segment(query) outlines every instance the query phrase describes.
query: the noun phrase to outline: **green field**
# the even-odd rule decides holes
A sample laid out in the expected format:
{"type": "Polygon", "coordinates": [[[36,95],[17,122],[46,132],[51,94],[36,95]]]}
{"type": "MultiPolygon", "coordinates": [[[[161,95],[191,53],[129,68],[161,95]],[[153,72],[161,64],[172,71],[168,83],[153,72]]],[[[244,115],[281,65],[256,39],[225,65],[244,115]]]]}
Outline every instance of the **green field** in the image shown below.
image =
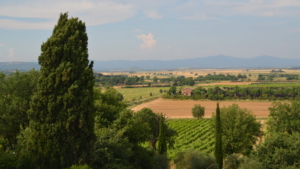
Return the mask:
{"type": "Polygon", "coordinates": [[[169,119],[168,123],[169,127],[177,131],[178,133],[178,137],[176,138],[175,145],[175,149],[168,149],[168,157],[172,159],[176,156],[177,153],[182,151],[189,150],[200,150],[201,152],[208,153],[212,153],[214,149],[214,132],[211,127],[210,123],[212,119],[204,119],[200,120],[196,119],[169,119]]]}
{"type": "Polygon", "coordinates": [[[152,93],[152,96],[156,96],[161,95],[159,91],[160,89],[165,90],[169,90],[169,87],[144,87],[140,88],[121,88],[117,89],[123,96],[125,101],[132,101],[133,98],[138,99],[141,97],[143,98],[147,98],[150,97],[150,93],[152,93]]]}

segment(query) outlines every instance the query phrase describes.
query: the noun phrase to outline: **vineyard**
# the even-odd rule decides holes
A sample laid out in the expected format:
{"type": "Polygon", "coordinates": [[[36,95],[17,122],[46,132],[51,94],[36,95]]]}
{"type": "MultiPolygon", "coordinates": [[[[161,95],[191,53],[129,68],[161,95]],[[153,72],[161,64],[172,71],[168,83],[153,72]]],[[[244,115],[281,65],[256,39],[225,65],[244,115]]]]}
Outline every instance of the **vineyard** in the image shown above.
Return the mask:
{"type": "Polygon", "coordinates": [[[178,136],[176,139],[175,144],[175,148],[173,149],[169,149],[168,152],[168,157],[172,159],[179,152],[187,150],[200,150],[201,152],[208,153],[212,153],[214,148],[214,133],[212,129],[211,128],[211,119],[204,119],[200,120],[194,119],[172,119],[168,121],[168,123],[169,127],[177,131],[178,132],[178,136]]]}

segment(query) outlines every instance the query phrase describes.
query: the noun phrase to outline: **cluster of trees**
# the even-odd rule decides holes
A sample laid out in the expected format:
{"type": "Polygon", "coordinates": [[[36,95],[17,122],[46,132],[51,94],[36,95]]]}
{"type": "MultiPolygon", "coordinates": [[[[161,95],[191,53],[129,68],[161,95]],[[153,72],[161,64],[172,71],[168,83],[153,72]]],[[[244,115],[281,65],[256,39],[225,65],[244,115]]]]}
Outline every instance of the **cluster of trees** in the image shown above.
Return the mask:
{"type": "Polygon", "coordinates": [[[94,73],[95,77],[95,82],[99,82],[97,83],[107,86],[111,86],[123,84],[126,85],[133,85],[142,84],[144,81],[144,76],[139,77],[137,76],[118,75],[104,75],[100,73],[94,73]]]}
{"type": "Polygon", "coordinates": [[[258,75],[258,79],[256,80],[261,81],[274,81],[272,80],[276,77],[286,77],[286,80],[298,80],[299,75],[295,74],[291,74],[275,73],[272,73],[268,74],[260,74],[258,75]]]}
{"type": "Polygon", "coordinates": [[[193,90],[191,98],[190,96],[182,96],[181,94],[181,90],[178,90],[175,86],[171,87],[167,93],[164,97],[165,98],[172,98],[192,99],[196,100],[200,99],[219,100],[245,99],[249,99],[272,100],[300,100],[300,88],[298,87],[237,87],[239,86],[233,87],[225,87],[221,88],[217,86],[213,88],[208,88],[198,87],[193,90]]]}
{"type": "Polygon", "coordinates": [[[300,102],[283,102],[285,103],[276,102],[269,108],[270,114],[267,121],[266,134],[261,129],[262,125],[249,110],[241,108],[236,104],[220,108],[218,103],[216,111],[212,118],[212,128],[215,129],[216,134],[215,149],[215,158],[219,168],[234,169],[245,169],[252,168],[265,169],[284,168],[295,169],[300,167],[300,150],[295,147],[300,147],[300,121],[299,114],[300,102]]]}
{"type": "Polygon", "coordinates": [[[228,75],[222,74],[217,74],[219,75],[213,74],[215,75],[209,74],[205,76],[199,76],[194,80],[199,81],[203,81],[212,80],[219,81],[223,80],[226,81],[228,80],[233,81],[237,81],[239,78],[246,79],[247,77],[248,76],[239,74],[238,77],[234,75],[226,74],[228,75]]]}
{"type": "Polygon", "coordinates": [[[167,149],[173,147],[177,132],[169,128],[163,115],[154,113],[149,109],[145,108],[136,113],[131,111],[122,100],[122,95],[112,88],[107,88],[104,93],[94,87],[93,62],[88,62],[87,37],[84,23],[76,18],[68,18],[68,14],[61,14],[58,22],[53,31],[52,35],[42,46],[42,52],[39,56],[40,72],[33,70],[27,73],[16,72],[10,77],[0,74],[0,158],[0,168],[6,169],[17,168],[23,169],[33,168],[57,169],[70,168],[96,168],[152,169],[167,168],[168,164],[166,153],[167,149]],[[146,147],[141,145],[148,142],[150,146],[146,147]]]}
{"type": "MultiPolygon", "coordinates": [[[[284,103],[276,102],[269,108],[270,114],[267,123],[267,131],[264,137],[264,141],[261,141],[255,148],[255,149],[249,152],[246,145],[246,149],[247,154],[243,157],[239,156],[235,150],[234,154],[228,155],[227,161],[232,164],[231,167],[234,166],[234,168],[252,168],[265,169],[284,168],[295,169],[300,167],[300,150],[296,147],[300,146],[300,125],[299,110],[300,106],[299,102],[294,102],[284,103]]],[[[243,139],[247,134],[243,133],[242,135],[232,138],[237,139],[243,139]]],[[[252,128],[248,128],[247,133],[254,130],[252,128]]],[[[227,147],[223,147],[225,151],[227,147]]],[[[231,131],[237,131],[232,129],[231,129],[231,131]]],[[[221,117],[221,123],[223,122],[221,117]]],[[[240,124],[246,124],[245,122],[240,124]]],[[[253,139],[252,142],[256,142],[253,139]]],[[[230,149],[233,146],[229,146],[230,149]]],[[[259,135],[261,133],[256,133],[259,135]]],[[[242,142],[244,140],[239,140],[242,142]]]]}

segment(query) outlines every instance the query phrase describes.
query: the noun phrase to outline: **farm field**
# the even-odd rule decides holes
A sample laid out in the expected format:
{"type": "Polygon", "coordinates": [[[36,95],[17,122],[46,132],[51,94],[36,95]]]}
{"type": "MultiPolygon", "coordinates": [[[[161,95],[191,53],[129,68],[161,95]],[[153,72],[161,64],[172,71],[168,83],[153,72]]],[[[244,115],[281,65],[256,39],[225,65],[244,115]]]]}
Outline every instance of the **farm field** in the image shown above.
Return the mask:
{"type": "Polygon", "coordinates": [[[143,87],[139,88],[117,88],[118,92],[121,92],[119,93],[123,94],[124,100],[129,102],[133,100],[134,99],[140,99],[141,96],[143,98],[141,99],[150,98],[150,96],[151,98],[150,93],[152,93],[152,97],[155,97],[160,96],[161,94],[159,91],[160,89],[165,90],[169,90],[170,87],[143,87]]]}
{"type": "Polygon", "coordinates": [[[211,130],[210,124],[211,120],[209,119],[198,120],[196,119],[171,119],[167,122],[169,126],[170,127],[178,132],[178,135],[175,141],[175,148],[173,149],[168,149],[168,157],[172,159],[179,152],[187,150],[199,150],[205,153],[212,153],[214,148],[214,134],[213,130],[211,130]]]}
{"type": "MultiPolygon", "coordinates": [[[[136,111],[140,110],[145,107],[147,107],[151,109],[156,113],[161,113],[165,114],[166,117],[171,118],[191,118],[193,117],[191,111],[192,107],[196,104],[200,104],[200,105],[205,107],[205,117],[207,118],[211,117],[213,112],[215,112],[216,108],[216,105],[217,101],[206,101],[200,100],[202,101],[186,100],[167,100],[159,98],[153,101],[141,104],[131,109],[135,111],[136,111]]],[[[249,101],[220,101],[220,107],[231,105],[234,103],[238,104],[241,108],[246,108],[252,111],[255,116],[259,117],[266,117],[270,114],[268,109],[272,104],[272,102],[249,101]]]]}

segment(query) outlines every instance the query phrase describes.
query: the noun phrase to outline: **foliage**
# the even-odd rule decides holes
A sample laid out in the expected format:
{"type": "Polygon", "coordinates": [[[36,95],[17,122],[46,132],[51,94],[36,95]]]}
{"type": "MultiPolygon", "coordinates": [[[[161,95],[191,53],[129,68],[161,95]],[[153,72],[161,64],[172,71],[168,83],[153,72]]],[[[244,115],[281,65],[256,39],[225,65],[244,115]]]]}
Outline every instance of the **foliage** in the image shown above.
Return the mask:
{"type": "MultiPolygon", "coordinates": [[[[255,116],[249,110],[241,108],[236,104],[229,105],[231,106],[221,108],[221,128],[224,154],[229,155],[235,153],[241,153],[247,155],[250,153],[253,148],[253,146],[262,135],[261,127],[261,123],[257,121],[255,116]]],[[[212,117],[215,119],[218,117],[214,116],[212,117]]],[[[212,124],[215,126],[218,124],[212,124]]]]}
{"type": "Polygon", "coordinates": [[[95,117],[95,127],[98,128],[107,127],[112,124],[113,121],[116,120],[120,112],[126,108],[126,103],[123,102],[123,95],[121,94],[115,89],[111,87],[106,87],[106,89],[102,93],[100,88],[98,88],[94,90],[95,96],[95,106],[96,110],[95,117]]]}
{"type": "Polygon", "coordinates": [[[172,93],[173,95],[176,94],[177,89],[176,86],[172,86],[172,88],[171,86],[168,92],[171,96],[172,93]]]}
{"type": "Polygon", "coordinates": [[[67,169],[93,169],[86,164],[84,165],[73,165],[67,169]]]}
{"type": "Polygon", "coordinates": [[[0,134],[4,141],[2,145],[5,151],[14,150],[16,146],[17,142],[17,136],[20,132],[20,131],[24,129],[28,126],[29,122],[27,111],[29,108],[29,103],[31,95],[36,91],[37,80],[39,76],[39,72],[33,70],[30,71],[25,73],[21,73],[17,71],[11,76],[4,78],[3,74],[0,80],[0,134]]]}
{"type": "Polygon", "coordinates": [[[232,154],[228,156],[224,159],[223,169],[238,169],[239,166],[241,161],[240,162],[239,155],[234,153],[235,154],[232,154]]]}
{"type": "Polygon", "coordinates": [[[262,165],[265,169],[282,168],[299,168],[300,166],[300,134],[296,132],[291,134],[283,133],[273,134],[273,135],[266,138],[264,143],[260,146],[258,147],[256,152],[255,153],[256,156],[262,164],[262,165]]]}
{"type": "MultiPolygon", "coordinates": [[[[156,149],[157,141],[159,140],[159,136],[162,131],[163,135],[160,137],[164,137],[165,134],[165,138],[161,138],[164,140],[161,140],[161,144],[166,144],[169,148],[173,148],[173,147],[175,143],[175,139],[177,135],[177,132],[168,126],[166,122],[166,118],[164,116],[154,113],[151,109],[147,108],[144,108],[137,112],[136,112],[134,117],[136,121],[138,121],[141,123],[145,123],[145,125],[149,126],[150,130],[148,133],[149,133],[148,140],[151,146],[155,151],[156,149]]],[[[167,147],[163,147],[162,151],[166,151],[167,147]]]]}
{"type": "Polygon", "coordinates": [[[0,150],[0,168],[3,169],[12,169],[16,168],[16,156],[12,154],[8,153],[3,152],[5,151],[0,150]]]}
{"type": "Polygon", "coordinates": [[[268,132],[274,133],[278,132],[283,133],[287,133],[291,134],[294,132],[299,132],[300,134],[300,116],[299,109],[300,111],[300,106],[299,102],[294,101],[289,103],[283,102],[285,103],[277,102],[273,103],[271,108],[270,106],[269,110],[270,112],[268,122],[267,121],[268,127],[268,132]]]}
{"type": "MultiPolygon", "coordinates": [[[[238,77],[237,77],[233,75],[228,75],[230,74],[224,75],[225,74],[213,75],[209,74],[205,76],[199,76],[194,80],[198,81],[202,81],[213,80],[229,80],[234,81],[238,80],[238,77]]],[[[243,76],[241,77],[239,78],[247,78],[243,76]]]]}
{"type": "MultiPolygon", "coordinates": [[[[220,100],[242,99],[247,100],[247,99],[272,100],[300,100],[300,88],[295,85],[290,87],[289,83],[285,88],[285,84],[277,85],[274,84],[275,87],[273,87],[273,84],[266,85],[268,84],[267,82],[265,86],[264,84],[258,85],[251,85],[251,87],[241,87],[237,86],[233,87],[218,87],[220,86],[211,87],[211,86],[206,88],[202,87],[198,87],[193,90],[193,94],[192,97],[186,97],[189,99],[200,100],[198,99],[220,100]],[[262,86],[263,87],[258,87],[258,86],[262,86]]],[[[171,95],[170,91],[168,94],[171,95]]]]}
{"type": "Polygon", "coordinates": [[[118,117],[108,128],[104,128],[98,129],[96,131],[97,140],[95,144],[95,156],[93,164],[93,168],[112,168],[137,169],[141,168],[142,169],[147,168],[151,169],[158,168],[163,166],[167,166],[167,158],[163,156],[158,155],[153,149],[145,148],[140,145],[150,139],[153,131],[151,129],[152,127],[156,129],[156,124],[153,125],[153,119],[156,120],[156,114],[149,109],[143,110],[142,112],[138,112],[134,114],[129,110],[125,109],[120,113],[118,117]],[[119,151],[122,150],[122,153],[119,151]]]}
{"type": "Polygon", "coordinates": [[[186,151],[178,153],[175,158],[174,161],[175,164],[177,169],[198,169],[202,168],[219,169],[218,164],[217,164],[212,156],[199,152],[201,151],[188,150],[190,151],[186,151]]]}
{"type": "Polygon", "coordinates": [[[97,141],[95,142],[94,155],[93,167],[94,169],[109,168],[126,168],[126,166],[129,166],[129,159],[133,152],[131,150],[133,145],[132,145],[126,137],[124,137],[124,131],[126,130],[118,130],[111,128],[103,128],[101,129],[97,129],[96,132],[97,141]]]}
{"type": "Polygon", "coordinates": [[[40,75],[37,88],[37,92],[32,96],[29,113],[30,123],[29,127],[32,132],[26,139],[31,140],[32,144],[23,144],[23,149],[26,149],[33,154],[35,162],[39,168],[66,168],[72,165],[90,164],[92,155],[93,143],[95,138],[94,131],[94,112],[95,112],[93,99],[94,95],[93,93],[94,79],[92,67],[94,66],[92,61],[89,65],[87,43],[88,37],[87,37],[85,24],[77,18],[72,18],[68,19],[68,13],[61,14],[57,24],[54,28],[52,35],[41,47],[42,52],[38,59],[41,66],[40,75]]]}
{"type": "Polygon", "coordinates": [[[192,107],[192,111],[193,117],[198,119],[203,118],[203,117],[205,113],[205,107],[203,107],[199,104],[195,104],[193,108],[192,107]]]}
{"type": "Polygon", "coordinates": [[[250,155],[252,156],[246,157],[248,156],[244,156],[240,161],[240,163],[238,169],[265,169],[263,165],[256,156],[250,155]]]}
{"type": "Polygon", "coordinates": [[[165,119],[163,115],[161,113],[160,118],[159,129],[158,144],[158,153],[162,155],[166,153],[167,151],[167,145],[166,134],[166,130],[165,119]]]}
{"type": "Polygon", "coordinates": [[[214,155],[216,159],[217,164],[218,164],[220,169],[222,169],[223,165],[223,157],[222,140],[222,135],[225,133],[222,133],[221,126],[222,128],[223,121],[221,122],[219,103],[217,103],[216,114],[216,115],[213,121],[215,122],[214,124],[216,125],[214,126],[215,132],[215,148],[214,155]]]}

